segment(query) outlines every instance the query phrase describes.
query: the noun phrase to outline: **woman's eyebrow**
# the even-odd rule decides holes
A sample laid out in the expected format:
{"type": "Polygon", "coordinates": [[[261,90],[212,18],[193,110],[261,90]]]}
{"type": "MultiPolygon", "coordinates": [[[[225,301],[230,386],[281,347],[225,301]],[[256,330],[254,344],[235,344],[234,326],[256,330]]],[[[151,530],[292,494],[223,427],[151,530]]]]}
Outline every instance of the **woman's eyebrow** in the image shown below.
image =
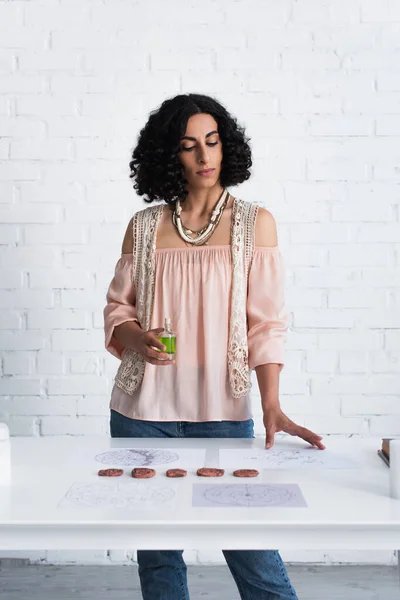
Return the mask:
{"type": "MultiPolygon", "coordinates": [[[[181,139],[181,140],[186,139],[193,141],[196,141],[196,139],[195,137],[187,136],[183,136],[181,139]]],[[[216,130],[214,130],[206,134],[205,138],[207,138],[212,135],[219,132],[216,130]]]]}

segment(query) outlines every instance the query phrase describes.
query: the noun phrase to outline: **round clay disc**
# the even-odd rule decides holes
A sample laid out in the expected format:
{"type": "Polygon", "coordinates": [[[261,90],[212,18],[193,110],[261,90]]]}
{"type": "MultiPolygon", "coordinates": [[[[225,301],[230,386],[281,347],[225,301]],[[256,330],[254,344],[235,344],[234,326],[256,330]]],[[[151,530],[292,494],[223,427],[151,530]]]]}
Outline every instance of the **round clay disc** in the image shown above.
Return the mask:
{"type": "Polygon", "coordinates": [[[156,473],[157,472],[153,469],[147,468],[134,468],[131,473],[132,477],[141,479],[145,478],[149,478],[153,477],[156,473]]]}
{"type": "Polygon", "coordinates": [[[205,468],[200,468],[196,471],[198,476],[209,477],[220,477],[224,475],[224,469],[213,468],[209,468],[203,467],[205,468]]]}
{"type": "Polygon", "coordinates": [[[99,476],[116,477],[120,476],[124,473],[123,469],[111,468],[110,468],[108,469],[99,470],[98,473],[99,476]]]}
{"type": "Polygon", "coordinates": [[[183,469],[168,469],[166,472],[166,476],[171,478],[175,478],[184,477],[187,475],[187,471],[183,469]]]}
{"type": "Polygon", "coordinates": [[[232,474],[236,477],[255,477],[259,475],[259,471],[258,471],[254,469],[241,469],[239,470],[235,470],[232,474]]]}

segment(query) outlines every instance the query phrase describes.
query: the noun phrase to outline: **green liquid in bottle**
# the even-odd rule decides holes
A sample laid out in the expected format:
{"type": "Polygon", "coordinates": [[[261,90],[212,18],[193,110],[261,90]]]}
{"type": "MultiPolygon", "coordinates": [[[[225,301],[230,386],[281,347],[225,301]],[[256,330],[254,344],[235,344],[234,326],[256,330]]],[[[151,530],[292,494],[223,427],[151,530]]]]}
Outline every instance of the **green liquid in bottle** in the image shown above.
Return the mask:
{"type": "Polygon", "coordinates": [[[164,331],[159,334],[158,338],[165,347],[165,350],[161,350],[159,351],[167,354],[169,360],[174,360],[176,353],[176,334],[172,331],[171,326],[171,319],[167,317],[165,321],[164,331]]]}
{"type": "Polygon", "coordinates": [[[171,354],[175,354],[176,352],[176,337],[158,337],[162,344],[163,343],[166,348],[164,352],[171,354]]]}

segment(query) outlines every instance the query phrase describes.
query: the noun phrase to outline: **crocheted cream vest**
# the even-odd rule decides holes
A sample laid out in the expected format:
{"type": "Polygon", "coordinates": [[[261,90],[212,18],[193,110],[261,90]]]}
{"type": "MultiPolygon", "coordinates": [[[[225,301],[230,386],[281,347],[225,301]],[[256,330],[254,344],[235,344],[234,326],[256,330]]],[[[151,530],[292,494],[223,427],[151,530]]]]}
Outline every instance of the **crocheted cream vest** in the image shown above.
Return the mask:
{"type": "MultiPolygon", "coordinates": [[[[247,324],[246,311],[248,274],[254,250],[255,236],[255,224],[258,208],[255,204],[235,198],[233,202],[231,228],[232,281],[231,294],[231,307],[227,358],[231,393],[235,399],[247,394],[251,387],[251,373],[248,364],[247,324]]],[[[143,330],[150,330],[154,296],[156,236],[163,209],[163,203],[138,211],[133,218],[133,262],[132,277],[136,292],[136,307],[139,321],[143,330]]],[[[131,394],[140,387],[145,372],[146,360],[133,349],[125,349],[115,379],[115,384],[126,393],[131,394]]]]}

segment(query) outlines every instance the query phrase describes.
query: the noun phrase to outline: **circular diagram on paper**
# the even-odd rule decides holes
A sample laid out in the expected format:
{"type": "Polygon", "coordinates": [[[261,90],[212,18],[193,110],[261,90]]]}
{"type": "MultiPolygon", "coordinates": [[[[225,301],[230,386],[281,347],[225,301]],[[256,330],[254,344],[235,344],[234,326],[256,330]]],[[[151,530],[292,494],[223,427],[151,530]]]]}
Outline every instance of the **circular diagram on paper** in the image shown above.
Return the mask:
{"type": "Polygon", "coordinates": [[[249,507],[280,506],[290,504],[295,495],[291,490],[285,489],[271,485],[255,484],[231,485],[219,485],[211,488],[207,488],[204,492],[204,498],[209,502],[213,504],[220,504],[226,506],[238,506],[249,507]]]}
{"type": "Polygon", "coordinates": [[[285,466],[290,468],[290,463],[295,463],[304,466],[312,465],[314,466],[319,465],[324,466],[324,457],[315,450],[317,449],[309,449],[301,451],[297,450],[282,450],[272,449],[271,454],[268,450],[267,460],[270,459],[278,466],[286,465],[285,466]]]}
{"type": "Polygon", "coordinates": [[[95,456],[95,460],[103,464],[123,466],[141,466],[145,467],[155,465],[170,463],[179,460],[180,456],[172,451],[149,448],[137,448],[110,450],[95,456]]]}
{"type": "Polygon", "coordinates": [[[146,482],[135,482],[135,485],[130,484],[122,484],[122,482],[107,481],[95,483],[79,483],[73,484],[66,494],[64,499],[77,505],[93,508],[109,508],[128,509],[149,508],[165,505],[175,497],[176,492],[172,488],[151,486],[146,482]]]}

